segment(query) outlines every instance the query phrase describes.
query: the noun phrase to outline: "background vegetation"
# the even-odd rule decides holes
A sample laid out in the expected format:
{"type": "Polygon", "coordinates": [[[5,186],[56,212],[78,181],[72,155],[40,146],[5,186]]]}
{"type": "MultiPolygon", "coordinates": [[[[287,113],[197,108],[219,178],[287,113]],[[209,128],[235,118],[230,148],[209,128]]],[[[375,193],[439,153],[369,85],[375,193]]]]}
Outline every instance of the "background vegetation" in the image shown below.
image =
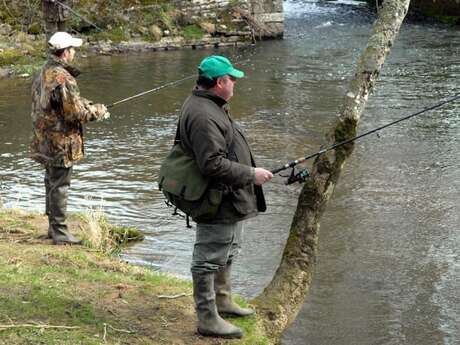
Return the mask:
{"type": "MultiPolygon", "coordinates": [[[[205,34],[216,35],[216,26],[220,23],[229,30],[235,30],[235,26],[229,13],[231,7],[238,6],[238,1],[231,2],[228,9],[223,10],[215,19],[196,18],[190,15],[176,7],[172,1],[156,0],[84,0],[76,1],[68,0],[66,4],[88,20],[88,22],[69,12],[66,23],[67,30],[85,38],[90,45],[106,44],[111,45],[130,41],[153,42],[181,37],[186,42],[202,39],[205,34]],[[102,29],[102,31],[92,26],[89,22],[102,29]]],[[[42,64],[46,57],[46,43],[41,0],[11,0],[9,1],[0,1],[0,68],[8,68],[18,74],[30,75],[34,69],[42,64]]]]}

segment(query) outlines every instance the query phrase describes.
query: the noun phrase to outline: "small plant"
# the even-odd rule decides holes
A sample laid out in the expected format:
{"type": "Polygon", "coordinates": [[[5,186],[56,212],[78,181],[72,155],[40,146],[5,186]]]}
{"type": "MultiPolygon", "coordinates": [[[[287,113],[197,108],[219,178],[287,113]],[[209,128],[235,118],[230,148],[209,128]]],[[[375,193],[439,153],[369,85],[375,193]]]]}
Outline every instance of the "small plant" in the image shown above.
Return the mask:
{"type": "Polygon", "coordinates": [[[121,226],[115,226],[109,223],[107,217],[101,208],[89,208],[85,213],[78,215],[82,223],[81,228],[83,240],[88,247],[93,248],[104,253],[111,254],[116,253],[120,251],[121,246],[131,241],[139,241],[144,239],[143,235],[140,231],[133,228],[121,226]]]}

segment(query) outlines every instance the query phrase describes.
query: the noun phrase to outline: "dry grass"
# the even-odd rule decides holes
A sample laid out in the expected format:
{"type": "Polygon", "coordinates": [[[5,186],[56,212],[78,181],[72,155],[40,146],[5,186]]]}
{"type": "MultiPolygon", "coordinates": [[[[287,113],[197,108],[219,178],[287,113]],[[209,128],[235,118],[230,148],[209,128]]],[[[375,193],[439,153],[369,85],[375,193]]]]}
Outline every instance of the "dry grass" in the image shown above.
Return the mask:
{"type": "Polygon", "coordinates": [[[101,208],[90,209],[80,215],[82,222],[81,228],[83,236],[82,236],[87,246],[105,253],[113,253],[119,246],[111,235],[112,233],[106,217],[101,208]]]}
{"type": "Polygon", "coordinates": [[[128,242],[143,240],[144,236],[140,231],[134,228],[123,226],[114,225],[109,222],[107,216],[99,206],[98,208],[89,208],[83,213],[76,215],[80,221],[79,230],[86,246],[97,250],[107,254],[111,254],[119,252],[122,246],[128,242]]]}

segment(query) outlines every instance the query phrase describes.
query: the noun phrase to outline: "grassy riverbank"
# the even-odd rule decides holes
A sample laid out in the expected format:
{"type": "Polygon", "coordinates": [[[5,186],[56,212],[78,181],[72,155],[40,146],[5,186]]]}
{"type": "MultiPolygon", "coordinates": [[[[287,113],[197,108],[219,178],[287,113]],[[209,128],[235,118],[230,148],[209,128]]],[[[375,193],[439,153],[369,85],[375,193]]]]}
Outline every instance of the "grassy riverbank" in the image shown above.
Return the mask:
{"type": "Polygon", "coordinates": [[[118,235],[112,240],[95,241],[91,233],[95,218],[91,216],[73,216],[70,222],[72,231],[85,239],[85,246],[52,246],[50,240],[43,238],[47,230],[46,218],[42,215],[26,213],[20,211],[0,209],[0,328],[0,344],[10,345],[39,344],[73,345],[78,344],[221,344],[227,343],[253,345],[269,344],[268,340],[258,333],[257,319],[253,317],[233,322],[245,329],[246,337],[239,341],[228,341],[198,336],[195,331],[195,317],[191,293],[191,283],[177,278],[125,263],[106,253],[117,247],[103,245],[98,249],[86,246],[97,247],[100,243],[119,243],[121,239],[135,236],[133,230],[114,226],[99,219],[100,227],[118,235]]]}

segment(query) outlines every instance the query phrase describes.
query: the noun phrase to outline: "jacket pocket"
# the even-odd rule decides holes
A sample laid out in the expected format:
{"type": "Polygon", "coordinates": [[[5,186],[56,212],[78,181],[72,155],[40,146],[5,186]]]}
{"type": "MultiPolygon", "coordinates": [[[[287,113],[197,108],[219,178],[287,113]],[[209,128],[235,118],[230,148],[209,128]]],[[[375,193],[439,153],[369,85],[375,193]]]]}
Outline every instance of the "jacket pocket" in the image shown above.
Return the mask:
{"type": "Polygon", "coordinates": [[[79,160],[84,157],[83,156],[83,145],[81,137],[77,134],[73,134],[69,136],[68,140],[67,155],[70,161],[75,161],[79,160]]]}
{"type": "Polygon", "coordinates": [[[253,189],[253,184],[244,188],[237,189],[232,191],[232,201],[233,205],[238,212],[243,215],[246,215],[257,211],[257,205],[255,195],[253,189]]]}
{"type": "Polygon", "coordinates": [[[221,204],[223,195],[223,191],[219,189],[210,188],[205,194],[203,198],[199,207],[191,212],[192,218],[207,219],[212,219],[217,213],[221,204]]]}

